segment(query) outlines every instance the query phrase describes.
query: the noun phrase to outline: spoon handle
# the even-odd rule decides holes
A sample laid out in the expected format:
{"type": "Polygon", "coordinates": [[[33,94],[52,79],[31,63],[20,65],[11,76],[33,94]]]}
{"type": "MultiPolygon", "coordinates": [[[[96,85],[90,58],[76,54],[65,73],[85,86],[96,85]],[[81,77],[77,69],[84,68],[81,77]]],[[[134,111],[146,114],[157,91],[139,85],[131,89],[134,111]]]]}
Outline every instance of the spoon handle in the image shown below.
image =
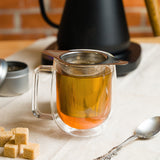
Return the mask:
{"type": "Polygon", "coordinates": [[[93,160],[109,160],[115,155],[117,155],[118,151],[124,146],[130,142],[138,138],[137,137],[136,135],[133,135],[131,136],[124,141],[120,144],[119,145],[114,147],[107,153],[93,160]]]}

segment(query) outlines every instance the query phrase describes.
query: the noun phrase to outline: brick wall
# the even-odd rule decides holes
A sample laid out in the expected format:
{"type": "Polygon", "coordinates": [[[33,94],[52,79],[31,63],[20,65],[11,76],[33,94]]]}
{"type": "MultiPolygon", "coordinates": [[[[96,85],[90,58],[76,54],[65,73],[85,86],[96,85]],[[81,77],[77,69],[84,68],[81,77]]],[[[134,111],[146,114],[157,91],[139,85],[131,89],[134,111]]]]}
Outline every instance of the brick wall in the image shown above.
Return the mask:
{"type": "MultiPolygon", "coordinates": [[[[55,29],[49,26],[49,25],[45,23],[40,14],[39,5],[38,0],[1,0],[0,5],[0,40],[19,39],[35,39],[52,35],[56,35],[57,33],[57,29],[55,29]]],[[[147,13],[145,6],[144,0],[123,0],[123,1],[125,8],[126,16],[129,29],[129,30],[131,37],[146,36],[152,36],[152,32],[148,18],[147,13]]],[[[63,11],[63,7],[65,2],[65,0],[44,0],[46,9],[49,16],[54,22],[59,23],[61,18],[61,15],[63,11]]]]}

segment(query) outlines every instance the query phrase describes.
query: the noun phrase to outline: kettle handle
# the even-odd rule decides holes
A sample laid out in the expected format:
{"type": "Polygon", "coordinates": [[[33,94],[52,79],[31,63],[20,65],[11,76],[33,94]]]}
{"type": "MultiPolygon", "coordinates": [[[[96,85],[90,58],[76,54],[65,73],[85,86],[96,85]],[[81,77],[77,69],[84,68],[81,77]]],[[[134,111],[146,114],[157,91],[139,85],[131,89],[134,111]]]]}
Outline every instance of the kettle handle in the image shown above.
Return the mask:
{"type": "Polygon", "coordinates": [[[40,10],[41,10],[41,14],[44,20],[51,26],[57,28],[59,28],[59,25],[56,24],[49,19],[46,13],[43,0],[39,0],[40,10]]]}

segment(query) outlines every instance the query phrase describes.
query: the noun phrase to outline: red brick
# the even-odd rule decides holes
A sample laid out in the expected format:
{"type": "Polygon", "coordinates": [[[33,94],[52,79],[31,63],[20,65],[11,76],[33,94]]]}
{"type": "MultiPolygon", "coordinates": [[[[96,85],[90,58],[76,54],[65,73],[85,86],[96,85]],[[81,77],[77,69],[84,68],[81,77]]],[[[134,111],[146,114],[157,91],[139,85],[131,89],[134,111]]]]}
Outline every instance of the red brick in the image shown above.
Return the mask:
{"type": "Polygon", "coordinates": [[[51,5],[50,4],[51,8],[64,8],[65,2],[67,0],[52,0],[50,1],[51,5]]]}
{"type": "Polygon", "coordinates": [[[123,3],[125,7],[131,7],[136,6],[141,7],[145,6],[144,0],[123,0],[123,3]]]}
{"type": "Polygon", "coordinates": [[[21,33],[23,34],[18,33],[20,34],[0,34],[0,40],[22,40],[33,39],[37,39],[41,38],[46,37],[46,35],[42,33],[31,34],[27,34],[21,33]]]}
{"type": "Polygon", "coordinates": [[[141,14],[140,13],[136,13],[132,12],[134,13],[127,13],[126,16],[127,22],[129,27],[130,26],[139,26],[141,22],[141,14]]]}
{"type": "Polygon", "coordinates": [[[39,7],[39,5],[38,0],[1,0],[0,5],[0,9],[11,9],[26,8],[32,8],[39,7]]]}
{"type": "MultiPolygon", "coordinates": [[[[22,28],[48,28],[50,27],[45,21],[40,14],[24,14],[21,16],[21,20],[22,28]]],[[[61,16],[61,14],[48,14],[48,16],[51,20],[57,24],[61,23],[60,22],[61,16]]]]}
{"type": "Polygon", "coordinates": [[[150,24],[150,20],[148,14],[145,14],[146,24],[148,26],[152,25],[150,24]]]}
{"type": "Polygon", "coordinates": [[[14,15],[7,15],[9,14],[5,15],[1,14],[0,17],[0,28],[2,29],[6,29],[13,28],[14,27],[13,16],[14,15]]]}

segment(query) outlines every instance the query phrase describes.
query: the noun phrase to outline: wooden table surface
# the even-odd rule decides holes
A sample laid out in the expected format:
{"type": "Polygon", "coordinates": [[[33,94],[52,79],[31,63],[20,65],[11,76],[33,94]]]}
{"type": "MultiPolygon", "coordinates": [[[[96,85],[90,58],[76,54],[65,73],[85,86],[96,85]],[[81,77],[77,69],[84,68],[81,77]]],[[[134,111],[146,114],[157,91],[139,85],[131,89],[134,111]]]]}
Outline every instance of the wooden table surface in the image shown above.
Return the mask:
{"type": "MultiPolygon", "coordinates": [[[[7,40],[5,41],[0,41],[0,58],[5,58],[14,53],[20,50],[21,50],[26,47],[30,45],[36,41],[34,40],[7,40]]],[[[146,37],[142,38],[133,38],[130,40],[138,43],[142,42],[149,43],[160,43],[160,37],[146,37]]]]}

